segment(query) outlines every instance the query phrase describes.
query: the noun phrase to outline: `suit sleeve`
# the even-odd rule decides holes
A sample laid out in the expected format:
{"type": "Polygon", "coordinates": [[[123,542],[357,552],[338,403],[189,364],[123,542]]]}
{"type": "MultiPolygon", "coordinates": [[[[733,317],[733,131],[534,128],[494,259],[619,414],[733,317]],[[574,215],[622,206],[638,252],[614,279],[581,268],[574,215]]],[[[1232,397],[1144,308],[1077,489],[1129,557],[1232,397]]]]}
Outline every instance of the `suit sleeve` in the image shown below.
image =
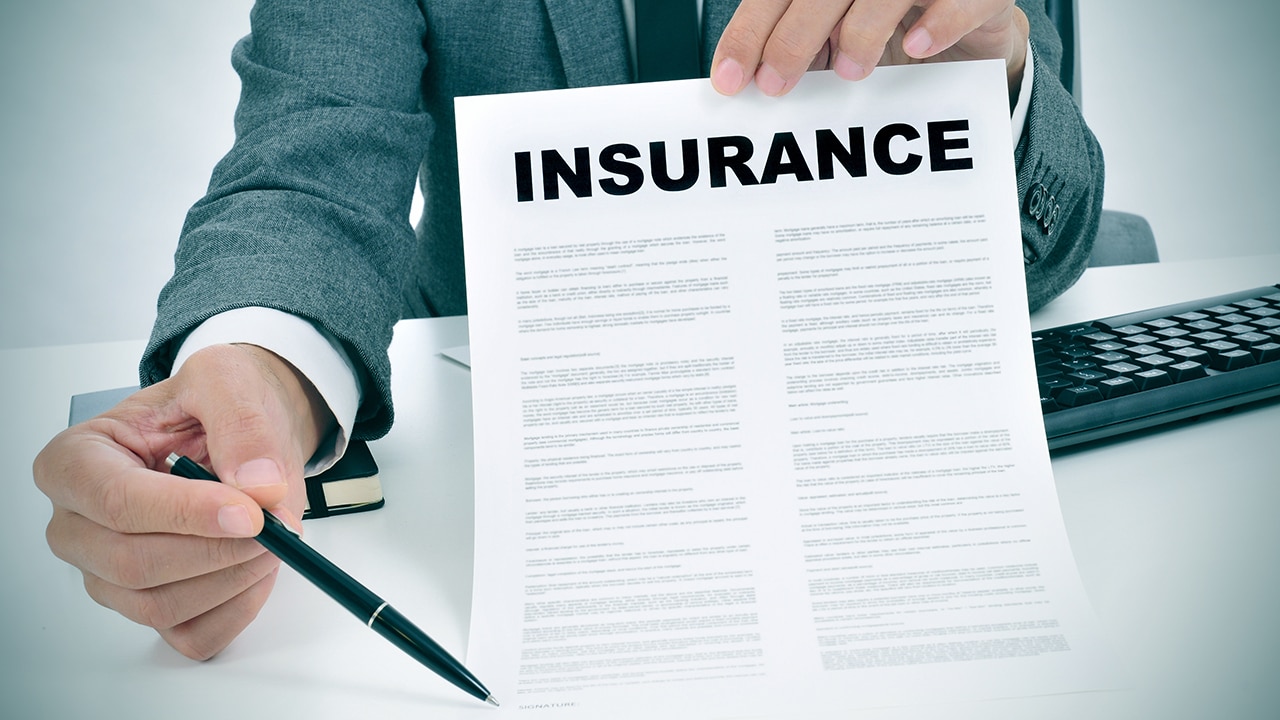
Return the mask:
{"type": "Polygon", "coordinates": [[[1023,248],[1029,306],[1034,310],[1061,294],[1079,278],[1087,265],[1100,220],[1104,185],[1104,164],[1100,146],[1082,118],[1079,107],[1060,79],[1062,47],[1055,28],[1045,14],[1043,3],[1036,0],[1018,0],[1030,22],[1032,55],[1028,62],[1035,62],[1031,101],[1024,130],[1015,150],[1023,248]]]}
{"type": "Polygon", "coordinates": [[[406,296],[415,288],[417,245],[409,214],[415,180],[432,128],[421,102],[425,21],[414,0],[374,0],[319,2],[312,0],[259,0],[251,15],[251,33],[233,49],[232,63],[242,80],[234,146],[214,170],[207,193],[188,213],[175,256],[175,272],[159,296],[157,319],[139,370],[144,385],[169,376],[176,344],[208,317],[232,309],[255,306],[279,310],[310,320],[336,338],[369,382],[357,414],[356,437],[377,437],[391,425],[390,369],[386,351],[406,296]]]}

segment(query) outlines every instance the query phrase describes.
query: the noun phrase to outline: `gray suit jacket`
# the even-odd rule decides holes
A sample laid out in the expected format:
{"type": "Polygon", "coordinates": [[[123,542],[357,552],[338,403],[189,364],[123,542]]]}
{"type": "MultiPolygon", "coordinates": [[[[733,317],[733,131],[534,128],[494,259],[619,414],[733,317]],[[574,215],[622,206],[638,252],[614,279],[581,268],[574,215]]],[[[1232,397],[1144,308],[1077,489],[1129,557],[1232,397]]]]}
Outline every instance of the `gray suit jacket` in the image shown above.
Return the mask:
{"type": "MultiPolygon", "coordinates": [[[[189,212],[175,257],[175,274],[159,296],[157,320],[139,372],[145,385],[169,376],[174,346],[193,328],[215,313],[246,306],[270,307],[307,318],[339,340],[367,378],[357,422],[356,437],[377,437],[392,421],[388,348],[394,323],[401,317],[466,313],[453,106],[456,96],[623,83],[632,77],[620,3],[600,0],[495,0],[491,2],[424,0],[259,0],[251,15],[252,31],[233,49],[232,62],[243,81],[233,148],[214,170],[208,192],[189,212]],[[427,205],[416,232],[408,220],[414,180],[419,177],[427,205]]],[[[1084,269],[1098,222],[1102,195],[1102,156],[1069,94],[1056,79],[1061,46],[1039,3],[1028,0],[1036,68],[1027,128],[1016,150],[1019,192],[1023,194],[1023,246],[1031,306],[1036,307],[1069,287],[1084,269]]],[[[718,38],[736,6],[736,0],[704,0],[704,75],[718,38]]]]}

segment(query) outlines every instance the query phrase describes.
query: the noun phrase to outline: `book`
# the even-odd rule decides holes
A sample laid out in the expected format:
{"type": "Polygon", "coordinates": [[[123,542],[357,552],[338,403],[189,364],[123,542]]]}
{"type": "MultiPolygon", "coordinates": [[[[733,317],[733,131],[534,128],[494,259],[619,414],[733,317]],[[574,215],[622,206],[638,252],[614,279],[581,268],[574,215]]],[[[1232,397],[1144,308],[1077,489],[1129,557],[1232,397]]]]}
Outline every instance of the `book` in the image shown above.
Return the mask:
{"type": "MultiPolygon", "coordinates": [[[[347,450],[340,460],[324,472],[306,479],[307,504],[303,516],[303,520],[378,509],[385,504],[379,477],[379,469],[366,442],[357,440],[349,443],[347,450]]],[[[74,395],[71,399],[68,425],[74,425],[89,419],[109,409],[140,388],[131,386],[74,395]]]]}
{"type": "Polygon", "coordinates": [[[342,458],[323,473],[306,479],[307,505],[302,518],[305,519],[373,510],[384,506],[384,499],[379,477],[379,469],[366,442],[357,440],[350,442],[342,458]]]}

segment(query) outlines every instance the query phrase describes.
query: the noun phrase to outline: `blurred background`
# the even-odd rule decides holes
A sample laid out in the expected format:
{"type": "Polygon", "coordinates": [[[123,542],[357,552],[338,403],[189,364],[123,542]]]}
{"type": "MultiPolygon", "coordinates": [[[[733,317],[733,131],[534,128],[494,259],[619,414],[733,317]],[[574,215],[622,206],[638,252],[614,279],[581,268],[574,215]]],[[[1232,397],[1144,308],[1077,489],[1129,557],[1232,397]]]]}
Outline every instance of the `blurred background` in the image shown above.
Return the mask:
{"type": "MultiPolygon", "coordinates": [[[[176,3],[171,0],[46,0],[30,3],[0,2],[0,230],[0,349],[143,338],[149,333],[157,294],[171,271],[173,250],[187,208],[202,195],[212,167],[230,146],[239,83],[229,64],[230,46],[247,31],[251,0],[176,3]]],[[[1153,226],[1163,261],[1278,252],[1280,241],[1267,201],[1280,160],[1280,138],[1274,117],[1280,106],[1280,85],[1271,74],[1276,61],[1272,47],[1280,6],[1271,0],[1224,0],[1212,4],[1161,0],[1080,0],[1083,110],[1104,148],[1107,164],[1106,207],[1144,215],[1153,226]]]]}

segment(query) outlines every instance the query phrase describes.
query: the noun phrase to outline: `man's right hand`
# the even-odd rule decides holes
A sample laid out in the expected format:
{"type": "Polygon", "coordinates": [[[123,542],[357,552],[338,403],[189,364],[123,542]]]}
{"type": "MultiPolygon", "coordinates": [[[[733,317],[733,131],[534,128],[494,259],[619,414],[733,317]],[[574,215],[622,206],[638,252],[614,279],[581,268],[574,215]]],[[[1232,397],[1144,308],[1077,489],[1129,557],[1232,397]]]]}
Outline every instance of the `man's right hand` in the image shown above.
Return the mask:
{"type": "Polygon", "coordinates": [[[764,95],[779,96],[788,93],[808,70],[830,69],[847,80],[861,80],[879,65],[990,58],[1004,60],[1011,94],[1019,88],[1024,70],[1029,29],[1026,15],[1010,0],[742,0],[719,40],[712,63],[712,84],[721,93],[733,96],[754,80],[764,95]]]}
{"type": "Polygon", "coordinates": [[[53,515],[45,535],[54,554],[82,571],[87,592],[94,600],[134,621],[155,628],[166,642],[190,658],[207,659],[223,649],[255,618],[273,587],[279,561],[251,538],[262,529],[262,508],[269,508],[298,531],[305,498],[303,468],[334,420],[316,390],[288,363],[268,351],[251,345],[212,346],[193,355],[172,378],[137,392],[106,413],[58,434],[37,456],[33,469],[36,484],[53,502],[53,515]],[[211,468],[223,483],[193,481],[168,474],[164,461],[170,453],[182,454],[211,468]]]}

